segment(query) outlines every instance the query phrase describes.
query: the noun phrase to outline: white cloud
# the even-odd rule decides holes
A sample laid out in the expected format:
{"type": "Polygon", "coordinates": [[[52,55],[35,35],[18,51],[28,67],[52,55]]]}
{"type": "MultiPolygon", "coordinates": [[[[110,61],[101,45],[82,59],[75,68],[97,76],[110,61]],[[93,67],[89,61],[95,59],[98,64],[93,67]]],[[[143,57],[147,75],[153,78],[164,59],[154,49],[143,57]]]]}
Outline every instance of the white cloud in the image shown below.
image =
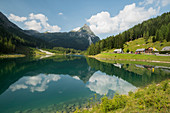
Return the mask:
{"type": "Polygon", "coordinates": [[[112,18],[109,12],[101,12],[97,14],[90,17],[91,18],[86,21],[90,23],[90,27],[95,34],[110,33],[118,33],[120,32],[128,29],[136,24],[137,24],[155,15],[160,11],[155,9],[154,9],[151,7],[148,9],[147,10],[143,7],[137,7],[135,3],[134,3],[130,5],[126,5],[123,10],[120,11],[119,14],[113,17],[112,18]]]}
{"type": "Polygon", "coordinates": [[[34,20],[34,19],[42,21],[40,22],[45,25],[47,23],[45,22],[49,20],[48,19],[45,15],[41,14],[35,14],[31,13],[29,16],[30,19],[34,20]]]}
{"type": "Polygon", "coordinates": [[[42,32],[48,31],[49,32],[58,32],[62,29],[58,26],[56,25],[51,25],[47,22],[48,20],[48,19],[45,15],[41,14],[35,14],[31,13],[30,15],[29,13],[29,17],[28,19],[25,17],[19,17],[12,14],[11,13],[9,19],[13,19],[13,20],[22,22],[26,20],[28,20],[23,24],[25,24],[25,28],[28,29],[36,30],[42,32]]]}
{"type": "Polygon", "coordinates": [[[58,12],[58,15],[62,15],[64,14],[60,12],[59,14],[58,12]]]}
{"type": "Polygon", "coordinates": [[[42,31],[45,32],[43,31],[54,32],[58,32],[62,29],[60,27],[56,25],[52,26],[47,23],[48,19],[45,15],[41,14],[35,14],[31,13],[29,16],[29,19],[34,20],[39,20],[40,21],[40,25],[43,27],[38,31],[42,31]]]}
{"type": "Polygon", "coordinates": [[[8,17],[10,20],[18,21],[16,22],[22,22],[28,19],[25,17],[20,17],[13,14],[9,14],[11,15],[8,17]]]}
{"type": "Polygon", "coordinates": [[[79,27],[77,27],[73,29],[73,31],[77,31],[81,28],[79,27]]]}
{"type": "Polygon", "coordinates": [[[90,90],[95,92],[101,95],[108,94],[109,90],[111,90],[119,93],[120,94],[128,94],[129,91],[133,91],[136,90],[136,87],[120,78],[113,76],[106,75],[106,74],[99,71],[95,73],[90,77],[90,78],[88,83],[86,85],[90,90]]]}
{"type": "Polygon", "coordinates": [[[28,21],[23,24],[25,24],[27,29],[30,29],[40,31],[42,27],[41,28],[41,23],[36,21],[37,20],[30,20],[32,21],[28,21]]]}

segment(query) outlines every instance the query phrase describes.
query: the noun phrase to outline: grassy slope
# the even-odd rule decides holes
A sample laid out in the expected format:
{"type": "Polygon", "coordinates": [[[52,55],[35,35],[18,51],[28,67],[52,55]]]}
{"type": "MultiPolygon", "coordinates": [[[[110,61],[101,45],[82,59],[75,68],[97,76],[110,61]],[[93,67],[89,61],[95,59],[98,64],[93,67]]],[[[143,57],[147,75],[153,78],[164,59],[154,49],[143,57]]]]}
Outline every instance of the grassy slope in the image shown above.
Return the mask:
{"type": "MultiPolygon", "coordinates": [[[[152,38],[151,36],[147,42],[147,45],[144,38],[140,38],[129,42],[126,42],[124,45],[124,50],[122,51],[126,52],[128,48],[130,52],[131,51],[135,52],[137,48],[138,49],[152,47],[154,47],[160,51],[161,50],[166,46],[170,46],[170,42],[166,42],[165,40],[162,42],[158,41],[154,43],[152,42],[152,38]]],[[[108,53],[113,53],[114,49],[109,50],[102,52],[105,53],[107,52],[108,53]]]]}
{"type": "Polygon", "coordinates": [[[170,56],[163,56],[149,55],[134,54],[121,54],[107,53],[102,53],[94,56],[97,58],[103,58],[107,60],[107,59],[110,60],[115,60],[113,59],[118,60],[125,60],[132,59],[144,61],[150,60],[161,61],[165,61],[170,62],[170,56]]]}
{"type": "Polygon", "coordinates": [[[145,113],[161,112],[168,113],[170,110],[170,106],[169,102],[170,98],[170,80],[165,80],[167,81],[164,81],[159,84],[152,84],[147,87],[138,89],[136,92],[129,92],[129,95],[118,95],[118,94],[113,97],[113,99],[108,99],[106,96],[102,98],[101,104],[92,105],[90,109],[76,110],[75,113],[107,113],[125,113],[129,112],[138,113],[136,112],[145,113]]]}
{"type": "Polygon", "coordinates": [[[140,38],[133,41],[128,42],[125,44],[124,45],[124,52],[126,52],[128,48],[131,52],[132,51],[135,52],[137,48],[138,49],[143,48],[154,47],[160,51],[160,49],[161,51],[163,47],[164,48],[166,46],[170,46],[170,42],[163,41],[163,42],[158,41],[154,43],[152,41],[152,37],[150,37],[148,41],[146,42],[148,43],[146,43],[144,38],[140,38]]]}

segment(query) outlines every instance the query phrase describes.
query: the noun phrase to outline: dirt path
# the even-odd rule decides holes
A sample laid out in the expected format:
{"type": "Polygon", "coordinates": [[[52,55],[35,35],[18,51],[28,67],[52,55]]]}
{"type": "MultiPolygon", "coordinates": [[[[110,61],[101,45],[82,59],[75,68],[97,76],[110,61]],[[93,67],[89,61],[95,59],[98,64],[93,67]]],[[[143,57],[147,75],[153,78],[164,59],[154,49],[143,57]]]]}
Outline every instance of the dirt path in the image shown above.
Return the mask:
{"type": "Polygon", "coordinates": [[[40,49],[39,48],[40,51],[49,55],[54,55],[54,53],[51,53],[51,52],[40,49]]]}

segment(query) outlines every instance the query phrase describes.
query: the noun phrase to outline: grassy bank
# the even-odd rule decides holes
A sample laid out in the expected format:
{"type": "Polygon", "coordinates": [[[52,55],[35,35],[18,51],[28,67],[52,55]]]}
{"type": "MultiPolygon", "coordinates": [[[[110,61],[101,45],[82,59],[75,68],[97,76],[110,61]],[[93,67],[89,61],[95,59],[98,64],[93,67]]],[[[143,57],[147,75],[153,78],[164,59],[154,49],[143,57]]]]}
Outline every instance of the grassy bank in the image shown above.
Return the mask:
{"type": "Polygon", "coordinates": [[[138,61],[151,62],[155,62],[160,63],[158,62],[163,63],[170,63],[170,56],[163,56],[149,55],[133,54],[122,54],[106,53],[102,53],[94,56],[89,56],[92,57],[93,57],[97,59],[108,60],[120,60],[124,61],[122,60],[131,61],[138,61]]]}
{"type": "Polygon", "coordinates": [[[14,55],[10,54],[12,55],[4,54],[2,55],[0,55],[0,58],[12,58],[25,57],[25,55],[21,54],[12,54],[14,55]]]}
{"type": "Polygon", "coordinates": [[[83,108],[82,110],[78,109],[74,112],[77,113],[107,113],[118,113],[137,112],[143,113],[148,112],[146,113],[161,112],[168,113],[170,110],[170,101],[169,103],[170,97],[170,80],[167,80],[160,83],[161,84],[156,84],[154,83],[144,88],[141,88],[139,89],[135,92],[129,92],[129,94],[127,95],[122,95],[114,94],[116,95],[112,98],[114,99],[107,99],[109,98],[105,96],[101,99],[101,103],[99,104],[93,104],[90,109],[83,108]]]}

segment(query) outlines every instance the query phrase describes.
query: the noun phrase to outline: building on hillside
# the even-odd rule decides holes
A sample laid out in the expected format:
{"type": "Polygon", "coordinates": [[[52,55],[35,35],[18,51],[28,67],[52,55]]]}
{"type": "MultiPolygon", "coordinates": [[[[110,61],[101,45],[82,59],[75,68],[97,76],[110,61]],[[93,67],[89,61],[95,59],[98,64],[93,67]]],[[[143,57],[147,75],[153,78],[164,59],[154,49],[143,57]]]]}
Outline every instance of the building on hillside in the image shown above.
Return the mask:
{"type": "Polygon", "coordinates": [[[143,48],[141,49],[137,49],[135,53],[136,54],[138,54],[145,53],[145,49],[143,48]]]}
{"type": "Polygon", "coordinates": [[[165,47],[160,51],[170,51],[170,46],[165,46],[167,47],[165,47]]]}
{"type": "Polygon", "coordinates": [[[148,47],[149,48],[145,49],[145,53],[158,53],[159,52],[156,48],[148,47]]]}
{"type": "Polygon", "coordinates": [[[113,53],[123,53],[123,51],[120,47],[120,49],[115,49],[113,53]]]}

